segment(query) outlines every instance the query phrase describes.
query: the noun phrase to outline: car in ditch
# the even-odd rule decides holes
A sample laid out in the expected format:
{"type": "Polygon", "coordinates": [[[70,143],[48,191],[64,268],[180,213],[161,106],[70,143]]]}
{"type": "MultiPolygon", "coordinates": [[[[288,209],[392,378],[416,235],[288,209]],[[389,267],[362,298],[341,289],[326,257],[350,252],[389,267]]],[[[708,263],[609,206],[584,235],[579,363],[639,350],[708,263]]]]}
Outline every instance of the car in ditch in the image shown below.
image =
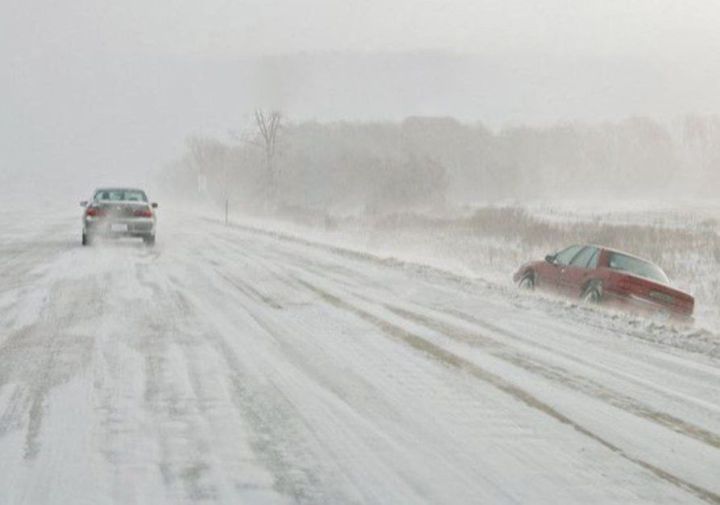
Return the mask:
{"type": "Polygon", "coordinates": [[[91,245],[96,238],[121,238],[126,237],[141,238],[145,244],[151,246],[155,244],[157,219],[156,213],[157,203],[151,203],[143,190],[134,188],[100,188],[95,191],[91,200],[81,202],[81,206],[85,208],[82,220],[82,246],[91,245]]]}
{"type": "Polygon", "coordinates": [[[514,282],[522,288],[531,289],[537,288],[551,291],[574,298],[578,298],[588,303],[601,304],[619,308],[630,308],[643,313],[661,313],[684,319],[690,319],[693,313],[695,301],[693,296],[671,286],[670,280],[663,270],[652,262],[622,251],[595,245],[573,245],[553,254],[546,256],[544,260],[526,263],[520,267],[513,277],[514,282]]]}

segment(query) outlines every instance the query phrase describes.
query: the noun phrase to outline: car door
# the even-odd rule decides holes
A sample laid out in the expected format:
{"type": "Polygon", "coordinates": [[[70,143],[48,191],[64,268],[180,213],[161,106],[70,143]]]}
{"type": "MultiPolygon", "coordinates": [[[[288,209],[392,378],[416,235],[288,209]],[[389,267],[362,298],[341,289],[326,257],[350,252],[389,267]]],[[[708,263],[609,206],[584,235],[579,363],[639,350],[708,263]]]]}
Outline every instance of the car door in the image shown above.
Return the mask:
{"type": "Polygon", "coordinates": [[[592,246],[585,247],[573,257],[567,266],[561,268],[559,273],[558,286],[559,291],[569,296],[576,297],[581,296],[583,287],[597,264],[597,260],[599,256],[599,249],[592,246]]]}
{"type": "Polygon", "coordinates": [[[560,288],[560,277],[562,272],[576,255],[582,250],[583,246],[578,245],[574,245],[563,250],[550,257],[542,269],[538,273],[539,279],[537,279],[539,286],[543,288],[555,291],[560,288]]]}

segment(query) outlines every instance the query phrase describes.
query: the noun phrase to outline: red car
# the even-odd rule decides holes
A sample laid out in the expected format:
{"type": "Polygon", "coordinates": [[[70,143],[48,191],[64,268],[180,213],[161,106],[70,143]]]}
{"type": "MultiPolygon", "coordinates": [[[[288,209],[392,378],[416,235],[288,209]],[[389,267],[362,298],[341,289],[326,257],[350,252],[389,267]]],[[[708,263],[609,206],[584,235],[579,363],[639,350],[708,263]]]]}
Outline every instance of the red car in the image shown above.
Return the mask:
{"type": "Polygon", "coordinates": [[[631,307],[644,311],[666,313],[684,318],[691,318],[694,308],[694,297],[670,286],[670,282],[663,270],[651,262],[620,251],[593,245],[574,245],[555,254],[549,255],[544,260],[525,264],[515,274],[513,279],[521,287],[528,289],[541,288],[553,291],[591,303],[601,303],[614,306],[631,307]]]}

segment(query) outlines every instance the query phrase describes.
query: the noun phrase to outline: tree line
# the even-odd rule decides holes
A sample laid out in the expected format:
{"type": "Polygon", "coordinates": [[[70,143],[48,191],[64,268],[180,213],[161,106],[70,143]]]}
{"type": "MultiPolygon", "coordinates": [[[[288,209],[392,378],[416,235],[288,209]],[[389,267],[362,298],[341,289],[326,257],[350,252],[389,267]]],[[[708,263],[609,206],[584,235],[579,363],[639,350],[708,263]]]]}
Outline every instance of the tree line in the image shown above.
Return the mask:
{"type": "Polygon", "coordinates": [[[185,151],[162,171],[163,185],[184,198],[234,202],[235,206],[275,212],[297,209],[318,210],[329,213],[389,213],[403,211],[431,211],[464,204],[535,199],[599,197],[632,198],[686,196],[713,196],[720,178],[720,116],[691,116],[670,127],[648,118],[633,118],[614,123],[511,127],[494,132],[481,124],[464,124],[452,118],[411,117],[399,122],[304,122],[296,123],[285,120],[280,112],[257,110],[251,127],[224,139],[198,136],[187,138],[185,151]]]}

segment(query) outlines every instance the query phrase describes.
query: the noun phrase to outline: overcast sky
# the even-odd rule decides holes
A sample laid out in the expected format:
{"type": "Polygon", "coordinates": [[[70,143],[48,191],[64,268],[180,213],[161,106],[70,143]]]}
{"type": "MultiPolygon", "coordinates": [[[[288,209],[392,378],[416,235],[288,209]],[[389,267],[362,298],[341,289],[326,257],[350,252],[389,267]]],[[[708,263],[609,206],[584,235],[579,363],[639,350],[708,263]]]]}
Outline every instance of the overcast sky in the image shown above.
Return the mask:
{"type": "Polygon", "coordinates": [[[395,119],[414,114],[451,115],[497,128],[507,124],[613,120],[634,115],[649,115],[664,120],[690,113],[720,113],[720,3],[716,0],[341,0],[164,1],[156,0],[124,0],[120,2],[0,0],[0,175],[18,171],[95,173],[152,169],[176,155],[185,136],[195,131],[220,132],[241,127],[254,105],[279,106],[293,119],[395,119]]]}
{"type": "Polygon", "coordinates": [[[720,3],[714,0],[404,0],[255,0],[251,1],[195,0],[124,0],[120,2],[3,0],[3,48],[18,58],[41,58],[57,55],[89,56],[110,53],[148,54],[167,53],[183,56],[194,54],[207,56],[337,50],[344,51],[402,51],[422,49],[442,49],[468,53],[533,52],[653,57],[663,53],[671,58],[693,55],[716,56],[720,46],[719,29],[720,3]]]}

